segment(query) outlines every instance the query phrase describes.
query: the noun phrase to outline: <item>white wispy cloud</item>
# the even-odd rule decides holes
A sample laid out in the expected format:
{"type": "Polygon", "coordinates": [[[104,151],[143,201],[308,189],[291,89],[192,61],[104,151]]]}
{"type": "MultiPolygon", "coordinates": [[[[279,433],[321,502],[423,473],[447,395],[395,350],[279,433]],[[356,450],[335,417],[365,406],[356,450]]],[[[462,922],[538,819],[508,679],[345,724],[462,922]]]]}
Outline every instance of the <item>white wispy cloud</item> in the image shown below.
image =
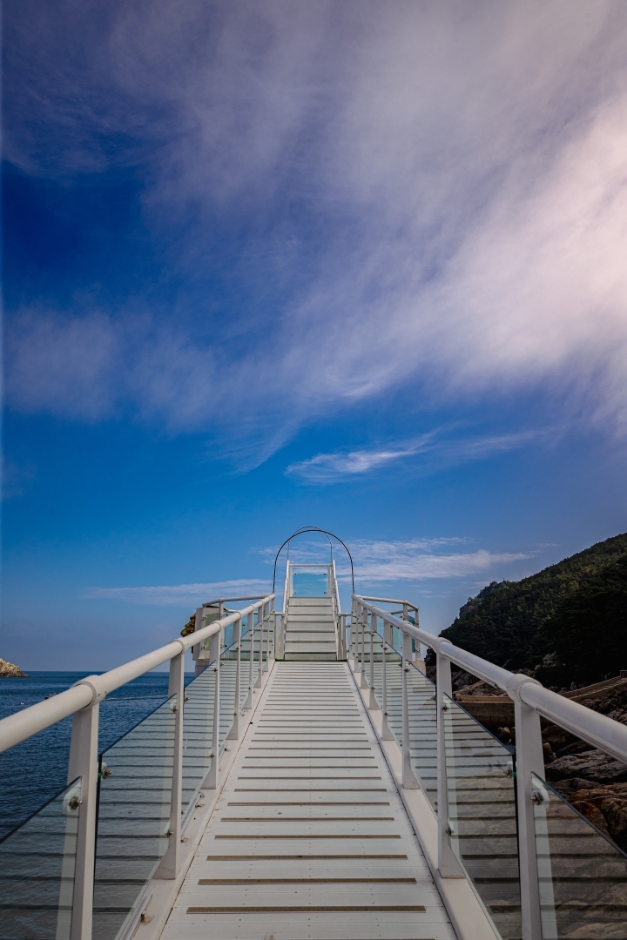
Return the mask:
{"type": "MultiPolygon", "coordinates": [[[[478,574],[487,574],[496,567],[533,557],[531,553],[493,552],[483,549],[468,552],[450,551],[450,547],[462,545],[466,540],[454,537],[442,537],[404,541],[362,540],[351,541],[350,548],[355,566],[356,589],[363,592],[370,584],[466,578],[478,574]]],[[[195,607],[211,599],[271,593],[271,579],[239,579],[230,581],[159,586],[93,587],[86,589],[81,596],[93,600],[115,600],[141,605],[195,607]]],[[[304,540],[290,550],[290,558],[294,563],[328,562],[328,550],[316,542],[304,540]]],[[[351,576],[342,549],[336,546],[335,554],[339,583],[350,584],[351,576]]],[[[262,551],[268,562],[272,562],[277,548],[269,548],[262,551]]],[[[277,591],[282,592],[283,574],[281,569],[277,591]]]]}
{"type": "Polygon", "coordinates": [[[326,453],[289,465],[285,473],[312,484],[331,484],[380,469],[388,465],[419,455],[427,457],[429,461],[421,466],[426,471],[455,463],[486,458],[492,455],[518,448],[547,435],[547,431],[528,431],[463,439],[442,440],[439,432],[435,431],[417,439],[379,449],[326,453]]]}
{"type": "MultiPolygon", "coordinates": [[[[486,549],[463,551],[469,540],[459,537],[439,537],[405,540],[387,540],[355,539],[348,542],[354,565],[356,585],[358,592],[369,584],[405,581],[416,581],[464,578],[480,574],[487,574],[497,566],[507,565],[533,557],[534,552],[493,552],[486,549]]],[[[329,546],[321,535],[316,541],[311,536],[294,541],[290,547],[290,560],[294,563],[327,563],[330,558],[329,546]]],[[[333,549],[333,556],[336,562],[339,582],[347,584],[351,581],[350,567],[343,548],[335,543],[333,549]]],[[[269,563],[273,562],[276,549],[270,548],[261,551],[269,563]]]]}
{"type": "MultiPolygon", "coordinates": [[[[459,539],[416,539],[407,541],[357,540],[350,545],[354,560],[356,580],[363,584],[372,584],[380,582],[412,581],[463,578],[481,573],[486,574],[498,565],[509,564],[532,557],[528,552],[493,552],[483,549],[465,552],[459,550],[449,551],[452,546],[465,540],[459,539]]],[[[340,579],[345,582],[351,577],[344,563],[340,563],[340,579]]]]}
{"type": "Polygon", "coordinates": [[[264,579],[238,579],[229,581],[172,585],[125,587],[93,587],[86,589],[82,596],[87,599],[98,600],[115,600],[144,605],[167,606],[198,606],[207,601],[221,598],[257,595],[263,596],[271,591],[271,582],[264,579]]]}
{"type": "MultiPolygon", "coordinates": [[[[304,421],[345,404],[384,394],[406,382],[420,385],[424,400],[449,402],[541,388],[589,418],[627,423],[627,92],[627,13],[622,3],[569,0],[527,5],[322,4],[133,2],[109,7],[97,21],[89,6],[61,0],[52,6],[26,4],[10,35],[20,52],[9,73],[6,155],[25,172],[60,177],[131,163],[144,168],[144,221],[156,241],[164,240],[172,269],[192,283],[213,251],[216,227],[237,216],[251,238],[238,246],[237,280],[279,284],[290,301],[266,304],[262,331],[255,308],[170,318],[79,308],[10,311],[7,391],[13,407],[93,420],[129,403],[143,418],[177,428],[226,428],[231,436],[257,440],[263,424],[266,454],[304,421]],[[170,231],[192,206],[195,216],[172,245],[170,231]],[[77,37],[76,57],[66,54],[68,36],[77,37]],[[284,198],[301,206],[296,215],[285,210],[284,198]]],[[[382,465],[402,458],[401,448],[344,456],[353,467],[382,465]]],[[[322,454],[310,472],[332,470],[332,458],[322,454]]]]}

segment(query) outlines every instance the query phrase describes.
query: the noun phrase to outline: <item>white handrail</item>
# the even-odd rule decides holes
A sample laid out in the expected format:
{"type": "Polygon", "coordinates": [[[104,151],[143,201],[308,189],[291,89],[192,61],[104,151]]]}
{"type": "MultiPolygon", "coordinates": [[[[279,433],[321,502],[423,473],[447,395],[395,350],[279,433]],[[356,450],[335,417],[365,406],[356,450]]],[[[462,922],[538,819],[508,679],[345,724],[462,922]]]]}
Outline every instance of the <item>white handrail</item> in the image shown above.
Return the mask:
{"type": "Polygon", "coordinates": [[[359,599],[364,601],[375,602],[383,602],[396,605],[406,605],[414,610],[418,610],[419,608],[411,602],[405,599],[388,598],[365,596],[360,595],[359,599]]]}
{"type": "MultiPolygon", "coordinates": [[[[409,660],[410,637],[429,647],[436,653],[437,675],[435,700],[437,759],[436,765],[437,797],[438,868],[441,876],[449,879],[466,875],[452,844],[453,830],[448,807],[449,785],[445,712],[451,707],[447,700],[452,699],[451,662],[506,693],[514,702],[516,746],[516,765],[515,778],[517,847],[521,912],[522,940],[535,940],[545,935],[540,885],[542,872],[546,880],[546,859],[538,857],[538,841],[533,806],[538,801],[537,780],[544,780],[544,760],[542,740],[541,716],[627,764],[627,727],[582,705],[545,688],[536,679],[523,674],[515,674],[454,645],[444,637],[435,636],[376,606],[369,599],[353,594],[353,615],[361,641],[361,656],[357,650],[354,668],[361,673],[360,688],[365,689],[364,633],[368,628],[368,611],[371,619],[380,617],[383,623],[400,630],[402,638],[402,680],[401,693],[402,715],[402,786],[410,788],[420,784],[413,773],[408,720],[409,700],[406,680],[412,665],[409,660]]],[[[391,645],[391,638],[384,629],[384,641],[391,645]]],[[[371,631],[371,679],[372,675],[372,635],[371,631]]],[[[554,923],[549,935],[556,935],[554,923]]],[[[544,891],[553,890],[551,881],[544,891]]],[[[386,708],[384,684],[383,713],[386,708]]],[[[382,736],[387,727],[382,722],[382,736]]]]}
{"type": "Polygon", "coordinates": [[[446,659],[488,683],[505,691],[514,701],[518,701],[538,711],[542,716],[622,761],[627,763],[627,727],[578,703],[566,698],[542,686],[537,680],[525,675],[516,674],[455,646],[445,638],[435,636],[380,609],[356,594],[355,599],[362,605],[405,633],[431,648],[446,659]]]}
{"type": "Polygon", "coordinates": [[[10,748],[63,719],[103,699],[111,692],[179,655],[199,643],[218,633],[225,627],[241,619],[273,599],[275,595],[268,595],[256,603],[212,623],[206,627],[185,637],[178,638],[166,645],[100,675],[92,675],[80,680],[69,689],[53,697],[0,720],[0,753],[10,748]]]}

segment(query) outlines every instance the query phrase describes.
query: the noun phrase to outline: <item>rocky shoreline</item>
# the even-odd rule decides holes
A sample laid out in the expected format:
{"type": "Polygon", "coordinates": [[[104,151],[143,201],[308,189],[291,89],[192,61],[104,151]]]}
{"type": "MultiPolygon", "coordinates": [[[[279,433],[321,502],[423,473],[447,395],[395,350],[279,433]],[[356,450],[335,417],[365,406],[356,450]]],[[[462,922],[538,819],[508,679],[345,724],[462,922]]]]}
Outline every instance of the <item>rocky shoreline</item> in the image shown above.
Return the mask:
{"type": "Polygon", "coordinates": [[[0,658],[0,677],[28,677],[28,675],[20,670],[19,667],[0,658]]]}

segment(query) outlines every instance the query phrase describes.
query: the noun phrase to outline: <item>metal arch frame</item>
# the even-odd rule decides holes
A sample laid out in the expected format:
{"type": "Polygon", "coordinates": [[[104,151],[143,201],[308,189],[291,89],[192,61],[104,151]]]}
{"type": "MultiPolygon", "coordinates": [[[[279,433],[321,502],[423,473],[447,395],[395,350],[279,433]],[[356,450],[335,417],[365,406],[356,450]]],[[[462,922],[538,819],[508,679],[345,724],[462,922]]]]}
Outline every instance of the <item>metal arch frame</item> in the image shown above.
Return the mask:
{"type": "Polygon", "coordinates": [[[289,544],[294,537],[313,532],[324,534],[327,538],[331,547],[331,560],[333,560],[333,545],[330,538],[336,539],[342,546],[345,550],[349,558],[351,569],[352,592],[355,593],[355,587],[354,566],[352,556],[346,544],[335,534],[327,530],[314,526],[304,526],[296,530],[296,531],[282,543],[275,556],[273,572],[273,587],[272,592],[274,593],[276,582],[276,572],[278,560],[282,550],[287,545],[289,550],[289,544]]]}

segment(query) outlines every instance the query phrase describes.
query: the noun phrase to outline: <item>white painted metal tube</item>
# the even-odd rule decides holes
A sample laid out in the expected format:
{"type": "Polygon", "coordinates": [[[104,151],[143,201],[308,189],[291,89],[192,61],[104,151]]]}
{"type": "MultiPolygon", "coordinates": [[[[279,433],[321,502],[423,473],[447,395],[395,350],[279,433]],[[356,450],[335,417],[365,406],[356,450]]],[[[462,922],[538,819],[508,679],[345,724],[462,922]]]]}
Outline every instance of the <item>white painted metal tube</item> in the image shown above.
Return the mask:
{"type": "Polygon", "coordinates": [[[8,749],[44,729],[90,705],[93,700],[93,691],[85,685],[73,687],[43,702],[38,703],[3,719],[0,723],[0,752],[8,749]]]}
{"type": "Polygon", "coordinates": [[[627,764],[627,727],[611,719],[545,688],[540,683],[528,676],[513,673],[455,646],[444,638],[435,636],[411,625],[367,602],[363,598],[355,596],[361,605],[370,609],[407,635],[414,637],[468,672],[508,693],[512,699],[536,709],[542,716],[627,764]]]}
{"type": "Polygon", "coordinates": [[[112,691],[153,669],[215,634],[221,629],[260,607],[275,595],[271,595],[244,609],[212,623],[198,632],[176,639],[169,644],[103,674],[88,676],[69,689],[53,697],[0,720],[0,752],[8,749],[46,728],[105,697],[112,691]]]}
{"type": "Polygon", "coordinates": [[[82,805],[80,810],[76,849],[70,940],[91,940],[92,931],[95,859],[95,838],[97,809],[99,704],[97,703],[76,713],[73,720],[68,771],[68,783],[80,776],[81,782],[81,797],[82,805]]]}
{"type": "Polygon", "coordinates": [[[565,698],[534,682],[521,684],[519,694],[521,702],[535,709],[543,716],[583,739],[609,753],[620,761],[627,762],[627,727],[578,703],[565,698]]]}
{"type": "Polygon", "coordinates": [[[359,596],[361,600],[372,602],[383,602],[398,605],[407,605],[410,609],[418,610],[417,606],[405,599],[386,598],[365,596],[359,596]]]}

